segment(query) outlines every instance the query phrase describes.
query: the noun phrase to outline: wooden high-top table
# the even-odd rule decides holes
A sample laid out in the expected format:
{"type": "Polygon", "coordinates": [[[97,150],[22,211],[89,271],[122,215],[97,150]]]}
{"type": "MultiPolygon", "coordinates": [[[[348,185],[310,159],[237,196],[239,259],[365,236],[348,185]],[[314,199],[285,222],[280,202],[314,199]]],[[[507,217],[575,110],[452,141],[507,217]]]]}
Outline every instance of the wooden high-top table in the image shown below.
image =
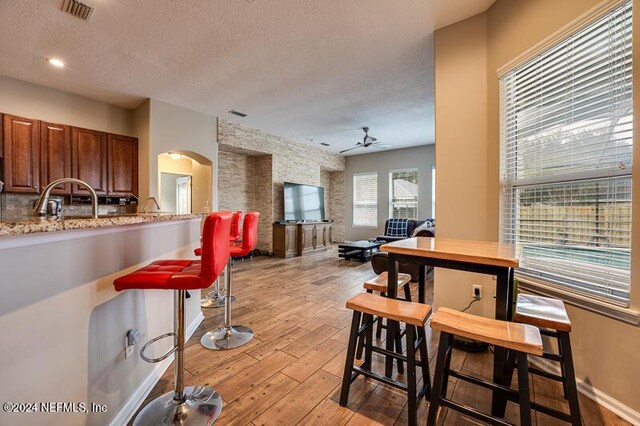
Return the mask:
{"type": "MultiPolygon", "coordinates": [[[[495,319],[511,321],[513,313],[514,293],[513,288],[514,268],[519,266],[520,249],[516,246],[504,243],[420,237],[401,240],[383,245],[379,249],[388,253],[388,297],[397,298],[397,281],[398,263],[412,263],[497,276],[495,312],[495,319]]],[[[495,347],[493,379],[495,383],[504,384],[506,353],[504,349],[495,347]]],[[[492,402],[492,415],[503,417],[507,401],[494,390],[492,402]]],[[[394,341],[393,334],[396,327],[388,327],[390,335],[386,340],[388,350],[393,351],[394,341]]],[[[393,369],[393,358],[386,357],[385,375],[390,377],[393,369]]],[[[425,275],[421,273],[419,279],[419,288],[423,291],[425,284],[425,275]]],[[[425,271],[423,266],[420,270],[425,271]]]]}

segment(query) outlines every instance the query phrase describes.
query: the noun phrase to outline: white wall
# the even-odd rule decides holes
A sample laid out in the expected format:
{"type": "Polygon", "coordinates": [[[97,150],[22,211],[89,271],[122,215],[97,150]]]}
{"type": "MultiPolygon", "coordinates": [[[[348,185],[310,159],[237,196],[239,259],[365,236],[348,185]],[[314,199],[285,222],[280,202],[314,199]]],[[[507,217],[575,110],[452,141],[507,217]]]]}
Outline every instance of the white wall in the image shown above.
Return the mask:
{"type": "MultiPolygon", "coordinates": [[[[193,258],[193,247],[199,245],[200,220],[161,223],[29,235],[0,238],[0,269],[3,283],[0,287],[0,329],[2,333],[2,349],[0,353],[0,401],[29,402],[43,401],[92,402],[108,405],[108,412],[103,414],[12,414],[0,412],[0,424],[39,425],[43,424],[88,425],[105,425],[117,414],[123,405],[152,372],[156,365],[145,363],[138,354],[142,344],[151,338],[173,330],[173,292],[161,290],[115,292],[112,282],[115,278],[157,258],[193,258]],[[129,328],[138,328],[141,332],[141,341],[130,358],[124,360],[124,337],[129,328]]],[[[200,316],[199,290],[187,302],[187,326],[200,316]]],[[[156,357],[170,346],[170,341],[159,344],[151,353],[156,357]]]]}
{"type": "Polygon", "coordinates": [[[384,225],[389,216],[389,174],[391,170],[417,168],[419,181],[418,218],[423,219],[432,218],[432,168],[435,164],[434,153],[434,145],[427,145],[418,147],[351,156],[346,157],[345,172],[345,236],[346,240],[358,240],[371,238],[384,233],[384,225]],[[353,227],[353,174],[362,172],[378,172],[378,228],[353,227]]]}

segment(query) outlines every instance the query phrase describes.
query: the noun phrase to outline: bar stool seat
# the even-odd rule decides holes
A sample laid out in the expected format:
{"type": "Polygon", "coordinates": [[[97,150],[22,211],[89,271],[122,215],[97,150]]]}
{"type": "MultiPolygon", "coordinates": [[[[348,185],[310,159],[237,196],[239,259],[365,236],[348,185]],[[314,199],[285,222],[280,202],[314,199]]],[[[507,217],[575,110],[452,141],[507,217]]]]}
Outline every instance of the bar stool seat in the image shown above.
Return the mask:
{"type": "Polygon", "coordinates": [[[184,355],[186,334],[185,321],[185,298],[189,296],[188,290],[195,290],[207,288],[215,281],[228,262],[229,256],[228,238],[231,221],[231,212],[210,213],[205,220],[203,231],[203,247],[202,260],[159,260],[114,280],[113,284],[116,291],[135,290],[174,290],[174,331],[156,337],[145,344],[140,351],[141,358],[150,363],[159,362],[174,354],[174,391],[159,396],[144,407],[134,420],[133,425],[192,425],[211,424],[220,414],[223,402],[219,393],[206,386],[184,387],[184,355]],[[153,342],[169,337],[173,338],[174,346],[165,354],[155,359],[146,357],[145,351],[153,342]]]}
{"type": "Polygon", "coordinates": [[[520,293],[517,298],[514,320],[523,323],[545,328],[569,332],[571,332],[572,325],[563,302],[558,299],[520,293]]]}
{"type": "Polygon", "coordinates": [[[501,395],[520,404],[520,425],[525,426],[531,425],[531,406],[527,365],[527,354],[541,355],[543,351],[541,336],[539,330],[533,326],[481,317],[441,307],[433,316],[431,322],[432,329],[441,331],[433,386],[427,422],[428,426],[435,425],[439,407],[443,406],[490,424],[510,424],[503,420],[481,412],[474,408],[463,405],[447,398],[447,384],[450,376],[494,391],[494,396],[501,395]],[[454,336],[459,336],[509,349],[509,354],[514,353],[518,363],[518,390],[513,390],[508,387],[483,380],[458,371],[451,370],[450,366],[452,357],[454,336]]]}
{"type": "Polygon", "coordinates": [[[347,406],[351,383],[361,374],[367,377],[400,389],[407,393],[408,401],[408,419],[410,425],[417,425],[417,402],[419,397],[429,395],[431,385],[430,380],[425,325],[427,320],[431,314],[431,309],[429,305],[397,300],[369,293],[361,293],[348,300],[345,307],[354,310],[340,397],[340,406],[347,406]],[[389,351],[385,349],[373,346],[373,336],[374,316],[405,323],[407,339],[407,355],[389,351]],[[372,352],[383,354],[407,363],[406,384],[376,373],[372,371],[372,352]],[[359,365],[355,365],[356,342],[364,337],[365,354],[363,362],[359,365]],[[420,366],[424,383],[417,392],[416,366],[420,366]],[[415,360],[417,350],[420,355],[420,361],[415,360]]]}
{"type": "MultiPolygon", "coordinates": [[[[531,403],[532,409],[571,423],[575,426],[582,424],[570,339],[570,334],[572,326],[564,304],[561,300],[542,296],[519,293],[517,298],[514,316],[514,321],[538,327],[542,335],[549,336],[557,340],[558,353],[545,352],[540,356],[560,364],[560,375],[556,374],[534,367],[529,367],[528,372],[562,383],[565,398],[568,402],[569,414],[537,403],[531,403]]],[[[513,373],[510,365],[509,376],[513,373]]]]}
{"type": "Polygon", "coordinates": [[[431,327],[437,330],[474,340],[533,355],[542,355],[542,345],[539,331],[535,327],[473,315],[446,308],[439,308],[431,322],[431,327]]]}
{"type": "MultiPolygon", "coordinates": [[[[382,293],[387,293],[388,289],[388,272],[385,271],[379,275],[364,282],[363,287],[368,290],[375,291],[382,293]]],[[[403,287],[411,281],[411,276],[408,274],[398,273],[398,279],[397,284],[398,288],[403,287]]]]}

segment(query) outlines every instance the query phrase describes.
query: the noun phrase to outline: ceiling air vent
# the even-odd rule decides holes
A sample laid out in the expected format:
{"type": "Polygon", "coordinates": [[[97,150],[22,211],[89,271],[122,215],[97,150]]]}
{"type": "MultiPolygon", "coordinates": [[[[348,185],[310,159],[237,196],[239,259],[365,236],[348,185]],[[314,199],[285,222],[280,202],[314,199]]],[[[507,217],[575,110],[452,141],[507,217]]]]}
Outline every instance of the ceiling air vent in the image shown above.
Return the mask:
{"type": "Polygon", "coordinates": [[[243,118],[247,116],[247,114],[236,110],[231,109],[233,110],[228,111],[228,113],[238,116],[243,118]]]}
{"type": "Polygon", "coordinates": [[[62,11],[66,12],[81,19],[85,20],[89,20],[93,13],[94,10],[95,9],[79,1],[75,0],[64,0],[62,6],[62,11]]]}

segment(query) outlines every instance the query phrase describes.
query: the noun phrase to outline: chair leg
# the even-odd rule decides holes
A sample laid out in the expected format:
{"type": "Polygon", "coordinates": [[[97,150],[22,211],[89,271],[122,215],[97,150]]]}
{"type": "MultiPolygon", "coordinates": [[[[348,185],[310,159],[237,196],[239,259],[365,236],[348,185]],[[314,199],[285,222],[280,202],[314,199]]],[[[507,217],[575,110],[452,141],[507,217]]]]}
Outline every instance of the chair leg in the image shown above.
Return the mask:
{"type": "Polygon", "coordinates": [[[428,350],[427,345],[425,327],[417,327],[417,333],[418,339],[422,339],[421,340],[419,347],[420,358],[421,362],[421,368],[423,379],[423,385],[424,395],[427,400],[429,399],[431,391],[431,382],[429,366],[428,350]]]}
{"type": "Polygon", "coordinates": [[[564,353],[562,345],[562,342],[560,338],[560,332],[556,332],[556,337],[558,349],[558,354],[561,358],[563,360],[560,364],[560,374],[562,379],[563,393],[564,399],[568,400],[567,383],[567,377],[565,365],[564,360],[564,353]]]}
{"type": "Polygon", "coordinates": [[[364,359],[363,368],[371,371],[372,357],[373,335],[374,319],[373,315],[363,314],[362,324],[367,326],[363,336],[361,337],[361,341],[364,340],[364,359]]]}
{"type": "MultiPolygon", "coordinates": [[[[395,331],[393,334],[395,341],[395,347],[396,353],[402,355],[404,351],[403,352],[402,338],[400,326],[400,322],[393,321],[395,322],[387,321],[388,327],[390,326],[395,327],[395,331]]],[[[404,362],[400,360],[397,360],[397,367],[399,375],[404,373],[404,362]]]]}
{"type": "Polygon", "coordinates": [[[354,311],[352,321],[348,347],[343,376],[340,398],[340,405],[344,407],[348,404],[349,393],[353,368],[356,345],[358,337],[358,331],[360,327],[361,313],[357,311],[354,311]]]}
{"type": "MultiPolygon", "coordinates": [[[[380,318],[377,324],[376,334],[376,338],[379,339],[381,339],[382,335],[383,323],[384,319],[382,318],[380,318]]],[[[379,294],[383,297],[386,297],[386,293],[382,292],[379,294]]]]}
{"type": "Polygon", "coordinates": [[[528,373],[528,365],[526,353],[518,352],[517,357],[518,383],[519,394],[520,424],[523,426],[531,426],[531,412],[529,388],[528,373]]]}
{"type": "Polygon", "coordinates": [[[562,353],[563,359],[561,364],[564,365],[564,370],[566,374],[565,381],[565,388],[567,393],[567,397],[569,405],[572,426],[581,425],[581,418],[577,388],[575,378],[575,373],[574,369],[570,339],[568,332],[558,332],[562,348],[562,353]]]}
{"type": "Polygon", "coordinates": [[[442,396],[446,396],[447,391],[448,387],[448,379],[450,368],[453,351],[453,342],[454,338],[452,335],[450,342],[451,347],[447,354],[447,356],[445,362],[445,368],[444,366],[445,375],[442,386],[442,396]]]}
{"type": "MultiPolygon", "coordinates": [[[[358,359],[362,359],[364,346],[364,337],[362,336],[358,338],[358,341],[356,353],[356,358],[358,359]]],[[[369,294],[373,293],[373,291],[369,289],[366,289],[366,293],[370,293],[369,294]]],[[[366,314],[363,318],[363,322],[362,324],[363,326],[365,322],[364,317],[366,317],[366,314]]],[[[378,324],[380,323],[379,321],[378,324]]]]}
{"type": "Polygon", "coordinates": [[[435,425],[439,407],[441,402],[443,387],[443,379],[445,375],[445,366],[447,355],[450,350],[452,334],[442,332],[440,336],[433,388],[432,388],[427,422],[427,426],[431,426],[435,425]]]}
{"type": "Polygon", "coordinates": [[[410,302],[412,301],[411,296],[410,286],[409,283],[408,283],[403,286],[403,290],[405,298],[406,301],[410,302]]]}
{"type": "Polygon", "coordinates": [[[415,345],[411,342],[415,342],[414,335],[414,326],[406,323],[407,349],[407,386],[408,408],[408,424],[411,426],[415,426],[417,423],[417,411],[416,382],[415,345]]]}

